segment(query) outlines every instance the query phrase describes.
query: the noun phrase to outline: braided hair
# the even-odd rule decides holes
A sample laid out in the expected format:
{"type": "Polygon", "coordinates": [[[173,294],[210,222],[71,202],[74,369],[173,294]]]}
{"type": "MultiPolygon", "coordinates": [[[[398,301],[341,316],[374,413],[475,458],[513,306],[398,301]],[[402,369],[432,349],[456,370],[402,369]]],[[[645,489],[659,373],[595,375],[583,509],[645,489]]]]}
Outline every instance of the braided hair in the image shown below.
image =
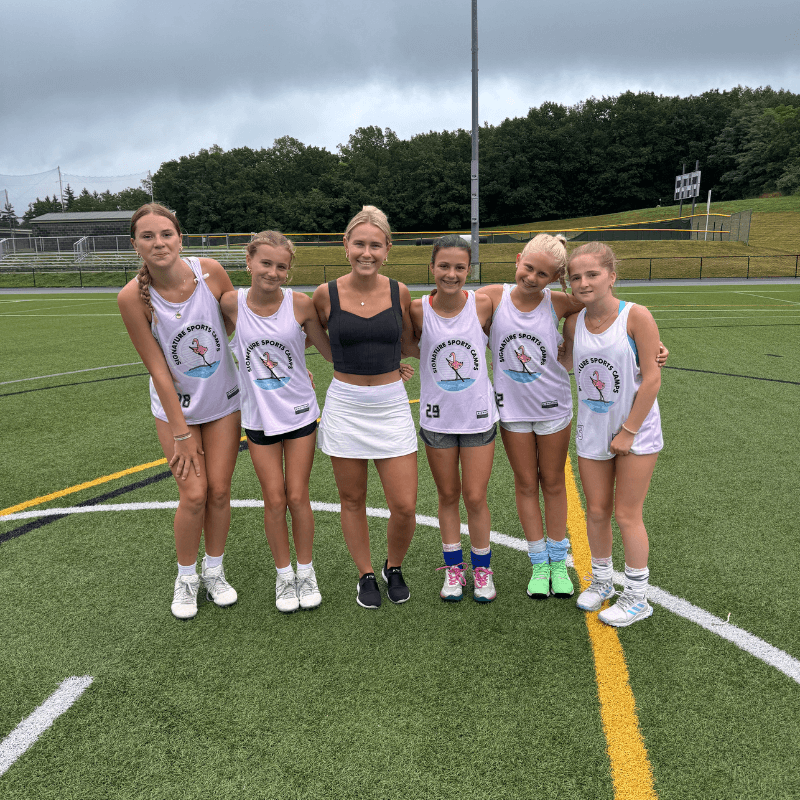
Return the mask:
{"type": "MultiPolygon", "coordinates": [[[[131,218],[130,232],[132,243],[135,239],[137,221],[148,214],[155,214],[166,218],[173,224],[179,236],[181,236],[180,224],[174,213],[164,206],[157,203],[149,203],[140,207],[131,218]]],[[[136,277],[139,285],[139,296],[152,313],[154,312],[150,296],[150,286],[152,279],[146,263],[142,258],[142,263],[136,277]]]]}

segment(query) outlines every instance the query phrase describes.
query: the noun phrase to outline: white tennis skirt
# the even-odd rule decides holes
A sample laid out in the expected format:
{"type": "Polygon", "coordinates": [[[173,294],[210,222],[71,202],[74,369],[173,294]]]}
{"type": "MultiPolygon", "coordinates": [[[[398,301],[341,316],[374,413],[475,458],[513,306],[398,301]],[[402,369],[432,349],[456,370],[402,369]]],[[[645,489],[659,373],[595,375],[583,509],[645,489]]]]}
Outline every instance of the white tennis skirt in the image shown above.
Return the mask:
{"type": "Polygon", "coordinates": [[[317,436],[317,446],[327,455],[336,457],[362,459],[379,459],[403,456],[418,450],[418,443],[407,394],[402,380],[379,386],[359,386],[345,383],[334,378],[328,389],[317,436]]]}

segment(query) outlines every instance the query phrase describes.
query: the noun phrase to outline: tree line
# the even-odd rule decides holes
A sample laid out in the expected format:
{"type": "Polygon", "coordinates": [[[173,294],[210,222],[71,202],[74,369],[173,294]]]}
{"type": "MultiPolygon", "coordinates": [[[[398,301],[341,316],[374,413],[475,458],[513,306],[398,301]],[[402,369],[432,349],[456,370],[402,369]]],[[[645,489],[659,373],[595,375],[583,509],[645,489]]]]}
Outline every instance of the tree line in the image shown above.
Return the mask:
{"type": "MultiPolygon", "coordinates": [[[[592,98],[570,107],[546,102],[524,116],[480,127],[480,222],[485,227],[608,213],[672,203],[675,176],[685,161],[688,171],[700,160],[703,194],[711,188],[716,200],[754,197],[767,192],[794,193],[800,191],[800,95],[780,89],[738,87],[728,91],[714,90],[685,98],[628,92],[616,97],[592,98]]],[[[401,140],[391,129],[372,126],[358,128],[335,153],[283,136],[268,149],[236,148],[225,151],[217,145],[163,164],[153,176],[155,199],[175,210],[185,229],[191,232],[255,231],[269,227],[290,232],[340,232],[362,204],[374,204],[386,211],[396,231],[469,229],[471,133],[465,130],[429,132],[401,140]]],[[[69,210],[104,210],[77,206],[104,198],[85,191],[70,204],[69,210]]],[[[150,198],[144,190],[132,189],[131,196],[150,198]]]]}

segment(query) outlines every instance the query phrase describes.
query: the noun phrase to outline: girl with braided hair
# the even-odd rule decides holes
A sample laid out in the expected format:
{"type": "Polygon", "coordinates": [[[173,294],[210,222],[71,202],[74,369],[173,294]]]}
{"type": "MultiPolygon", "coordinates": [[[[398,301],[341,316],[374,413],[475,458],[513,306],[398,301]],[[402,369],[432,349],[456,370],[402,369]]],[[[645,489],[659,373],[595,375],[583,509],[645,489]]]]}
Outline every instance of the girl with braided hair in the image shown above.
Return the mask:
{"type": "Polygon", "coordinates": [[[151,408],[162,448],[178,485],[180,499],[174,522],[178,569],[171,611],[176,618],[189,619],[197,614],[197,595],[201,580],[214,604],[227,607],[237,601],[237,591],[226,581],[222,561],[230,523],[230,486],[239,446],[240,423],[238,375],[227,342],[232,326],[227,328],[218,303],[223,294],[234,289],[224,268],[215,259],[180,258],[182,237],[177,217],[162,205],[150,203],[137,210],[131,220],[131,243],[143,262],[138,274],[118,293],[118,305],[129,336],[150,375],[151,408]],[[205,538],[205,552],[199,577],[196,564],[201,537],[205,538]]]}

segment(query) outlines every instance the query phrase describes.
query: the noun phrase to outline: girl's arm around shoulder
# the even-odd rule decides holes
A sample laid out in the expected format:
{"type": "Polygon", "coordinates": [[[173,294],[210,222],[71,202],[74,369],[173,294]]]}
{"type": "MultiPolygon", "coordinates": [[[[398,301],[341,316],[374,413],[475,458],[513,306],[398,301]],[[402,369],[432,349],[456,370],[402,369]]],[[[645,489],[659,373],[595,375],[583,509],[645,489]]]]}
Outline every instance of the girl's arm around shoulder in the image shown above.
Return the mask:
{"type": "Polygon", "coordinates": [[[503,284],[492,284],[483,286],[476,290],[476,301],[479,296],[484,296],[490,298],[492,305],[492,316],[501,302],[503,291],[503,284]]]}
{"type": "Polygon", "coordinates": [[[312,301],[315,308],[320,323],[323,328],[327,330],[331,306],[329,288],[326,282],[317,287],[312,296],[312,301]]]}
{"type": "Polygon", "coordinates": [[[552,304],[558,318],[560,319],[569,317],[578,313],[584,308],[584,304],[579,301],[571,294],[559,291],[555,291],[550,294],[552,304]]]}
{"type": "Polygon", "coordinates": [[[238,292],[234,288],[233,290],[224,292],[219,301],[223,316],[226,326],[226,330],[230,325],[231,329],[235,328],[238,317],[238,292]]]}
{"type": "Polygon", "coordinates": [[[475,292],[476,309],[477,315],[482,328],[487,335],[489,334],[493,315],[495,308],[494,304],[491,298],[488,294],[475,292]]]}
{"type": "Polygon", "coordinates": [[[416,342],[419,342],[421,336],[423,324],[423,298],[416,298],[411,301],[409,314],[412,324],[413,334],[416,342]]]}
{"type": "Polygon", "coordinates": [[[409,290],[406,285],[402,283],[398,283],[400,300],[403,316],[403,329],[401,337],[401,353],[402,357],[410,357],[419,358],[420,353],[410,315],[410,309],[412,302],[409,290]]]}
{"type": "Polygon", "coordinates": [[[328,336],[321,324],[314,304],[311,298],[300,292],[292,292],[294,316],[296,320],[306,334],[310,343],[314,345],[320,353],[327,361],[332,362],[332,355],[328,336]]]}
{"type": "Polygon", "coordinates": [[[577,317],[575,314],[566,317],[563,328],[563,349],[559,347],[558,361],[568,372],[572,370],[573,364],[573,351],[574,339],[577,317]]]}
{"type": "MultiPolygon", "coordinates": [[[[219,262],[210,258],[200,258],[199,260],[203,277],[208,276],[205,280],[214,297],[220,302],[222,297],[226,293],[235,291],[229,276],[225,270],[219,262]]],[[[233,332],[235,325],[230,318],[225,318],[226,334],[230,336],[233,332]]]]}

